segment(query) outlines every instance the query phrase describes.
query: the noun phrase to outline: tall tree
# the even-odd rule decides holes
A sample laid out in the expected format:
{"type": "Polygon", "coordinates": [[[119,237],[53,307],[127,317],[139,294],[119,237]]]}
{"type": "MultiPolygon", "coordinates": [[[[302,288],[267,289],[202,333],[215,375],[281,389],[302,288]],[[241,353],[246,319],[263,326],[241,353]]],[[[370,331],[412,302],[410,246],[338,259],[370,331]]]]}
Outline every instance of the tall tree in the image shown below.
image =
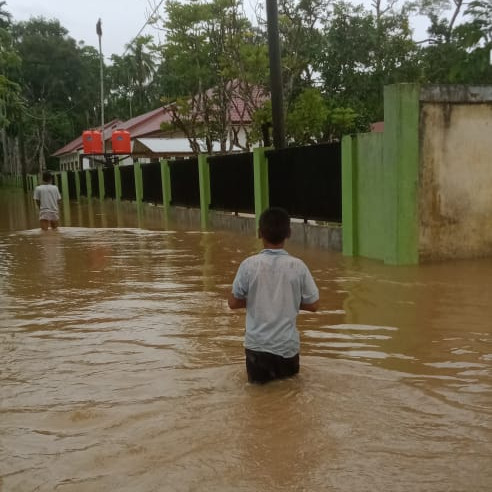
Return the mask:
{"type": "Polygon", "coordinates": [[[383,118],[383,85],[399,82],[411,82],[419,80],[420,72],[418,61],[419,50],[412,38],[412,32],[409,26],[409,13],[406,9],[395,10],[392,5],[383,9],[381,2],[375,0],[372,11],[366,10],[362,5],[354,6],[347,2],[341,1],[333,4],[330,17],[324,25],[323,49],[317,61],[317,67],[321,74],[324,90],[329,99],[344,107],[352,107],[368,123],[383,118]]]}
{"type": "Polygon", "coordinates": [[[4,9],[6,2],[0,2],[0,138],[2,161],[1,159],[0,171],[10,174],[18,174],[20,171],[20,160],[16,150],[18,147],[18,133],[19,129],[18,124],[20,120],[23,108],[21,96],[21,89],[18,81],[20,64],[21,60],[13,45],[11,33],[12,26],[11,15],[4,9]]]}
{"type": "Polygon", "coordinates": [[[47,21],[41,17],[14,25],[13,31],[14,45],[22,60],[19,82],[22,88],[22,93],[27,105],[23,120],[23,126],[28,167],[32,170],[43,170],[47,164],[47,159],[51,152],[73,138],[73,134],[79,131],[79,112],[77,107],[77,96],[80,92],[80,82],[84,68],[77,45],[73,39],[68,36],[68,32],[55,20],[47,21]]]}
{"type": "MultiPolygon", "coordinates": [[[[226,152],[234,144],[239,144],[238,131],[232,125],[232,116],[249,117],[264,98],[261,85],[265,80],[266,47],[257,46],[258,35],[242,12],[242,3],[238,0],[213,0],[204,3],[193,0],[185,3],[170,0],[166,5],[167,20],[163,22],[167,40],[163,48],[163,56],[167,70],[181,81],[181,97],[163,100],[169,104],[174,126],[185,134],[194,150],[199,151],[199,140],[204,140],[210,153],[214,141],[219,142],[221,151],[226,152]],[[234,106],[240,97],[242,103],[240,112],[234,106]]],[[[246,137],[246,148],[250,142],[246,137]]]]}
{"type": "Polygon", "coordinates": [[[454,83],[475,84],[492,82],[492,73],[489,61],[489,55],[492,44],[491,38],[492,6],[487,0],[476,0],[467,4],[462,0],[423,0],[420,11],[429,18],[430,23],[426,45],[423,50],[422,59],[425,75],[425,81],[433,83],[454,83]]]}

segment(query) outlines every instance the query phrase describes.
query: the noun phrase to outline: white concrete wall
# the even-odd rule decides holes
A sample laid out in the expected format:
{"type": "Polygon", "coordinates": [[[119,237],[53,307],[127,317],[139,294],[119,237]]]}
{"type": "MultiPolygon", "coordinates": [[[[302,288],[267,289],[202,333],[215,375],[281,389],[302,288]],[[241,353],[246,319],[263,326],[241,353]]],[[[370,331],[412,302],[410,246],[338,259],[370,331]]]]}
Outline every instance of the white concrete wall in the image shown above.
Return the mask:
{"type": "Polygon", "coordinates": [[[424,91],[421,100],[420,125],[419,228],[419,253],[422,260],[465,258],[492,256],[492,87],[469,88],[468,92],[461,85],[455,93],[449,87],[429,92],[424,91]]]}

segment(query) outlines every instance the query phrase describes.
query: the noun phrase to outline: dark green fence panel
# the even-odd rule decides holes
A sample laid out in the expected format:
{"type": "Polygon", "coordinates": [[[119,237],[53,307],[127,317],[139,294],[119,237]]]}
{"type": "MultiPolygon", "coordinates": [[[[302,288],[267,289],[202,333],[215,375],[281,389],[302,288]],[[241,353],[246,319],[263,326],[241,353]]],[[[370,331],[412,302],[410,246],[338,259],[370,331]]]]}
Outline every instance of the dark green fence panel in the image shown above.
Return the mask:
{"type": "Polygon", "coordinates": [[[115,167],[112,166],[103,168],[104,183],[105,197],[107,198],[116,199],[115,181],[115,177],[114,168],[115,167]]]}
{"type": "Polygon", "coordinates": [[[266,155],[268,159],[269,177],[269,196],[270,206],[279,206],[285,208],[292,217],[341,223],[341,147],[339,143],[334,143],[267,151],[266,155]]]}
{"type": "Polygon", "coordinates": [[[87,197],[87,187],[86,172],[84,169],[83,171],[79,171],[80,189],[80,195],[83,196],[87,197]]]}
{"type": "Polygon", "coordinates": [[[199,173],[198,168],[198,158],[192,159],[169,161],[171,184],[171,205],[177,205],[189,207],[200,207],[199,173]]]}
{"type": "Polygon", "coordinates": [[[99,197],[100,199],[99,180],[98,173],[98,169],[92,169],[88,172],[90,173],[91,187],[91,193],[93,197],[99,197]]]}
{"type": "Polygon", "coordinates": [[[250,213],[254,213],[254,178],[253,157],[253,153],[242,153],[217,156],[212,156],[208,158],[210,173],[211,203],[210,208],[216,210],[250,213]]]}
{"type": "Polygon", "coordinates": [[[131,201],[136,201],[135,178],[134,169],[133,165],[120,166],[121,184],[121,190],[122,194],[121,199],[131,201]]]}
{"type": "Polygon", "coordinates": [[[154,163],[141,164],[143,188],[143,201],[156,204],[163,204],[162,184],[160,162],[156,162],[154,163]]]}
{"type": "Polygon", "coordinates": [[[76,185],[76,171],[67,171],[68,190],[69,194],[69,199],[72,200],[76,200],[77,198],[76,185]]]}

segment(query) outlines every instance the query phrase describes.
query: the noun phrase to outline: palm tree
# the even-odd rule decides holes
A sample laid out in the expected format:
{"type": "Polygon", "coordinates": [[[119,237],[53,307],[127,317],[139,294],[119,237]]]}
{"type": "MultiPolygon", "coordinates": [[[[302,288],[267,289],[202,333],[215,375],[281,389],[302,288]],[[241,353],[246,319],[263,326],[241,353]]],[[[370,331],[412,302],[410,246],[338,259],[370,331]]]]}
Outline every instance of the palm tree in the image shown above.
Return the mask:
{"type": "Polygon", "coordinates": [[[129,53],[125,57],[129,63],[129,72],[128,74],[130,85],[134,87],[134,92],[136,99],[137,110],[141,112],[150,109],[147,107],[149,102],[146,96],[146,88],[152,80],[156,70],[155,57],[151,47],[152,36],[139,36],[125,47],[129,53]]]}

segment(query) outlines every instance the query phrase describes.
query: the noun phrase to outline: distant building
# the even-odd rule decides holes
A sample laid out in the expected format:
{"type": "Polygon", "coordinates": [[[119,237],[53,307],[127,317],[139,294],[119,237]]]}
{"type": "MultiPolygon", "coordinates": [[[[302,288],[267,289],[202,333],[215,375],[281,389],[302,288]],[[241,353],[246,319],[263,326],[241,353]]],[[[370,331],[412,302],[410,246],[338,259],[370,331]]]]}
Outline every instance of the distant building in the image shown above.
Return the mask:
{"type": "MultiPolygon", "coordinates": [[[[162,130],[162,124],[166,123],[169,128],[173,120],[173,104],[164,107],[160,107],[126,121],[114,120],[105,125],[103,134],[105,153],[112,154],[111,139],[112,133],[116,130],[125,130],[130,133],[131,141],[131,154],[124,156],[109,156],[110,162],[122,165],[132,164],[136,161],[144,163],[160,158],[176,158],[191,157],[197,153],[193,151],[190,141],[183,132],[177,129],[169,130],[162,130]]],[[[254,91],[248,103],[239,94],[241,85],[237,82],[232,82],[232,96],[227,114],[228,135],[227,146],[228,151],[239,152],[246,146],[247,131],[252,125],[252,112],[263,103],[266,98],[260,90],[254,91]]],[[[105,157],[101,155],[89,156],[83,154],[83,143],[81,135],[57,151],[52,155],[59,158],[60,170],[78,170],[96,167],[107,163],[105,157]]],[[[207,147],[204,140],[197,142],[201,152],[207,152],[207,147]]],[[[220,152],[220,145],[216,142],[212,142],[212,152],[220,152]]],[[[212,97],[214,93],[212,89],[206,92],[207,97],[212,97]]]]}
{"type": "Polygon", "coordinates": [[[373,132],[380,133],[384,131],[384,121],[378,121],[380,122],[375,122],[370,124],[370,131],[373,132]]]}

